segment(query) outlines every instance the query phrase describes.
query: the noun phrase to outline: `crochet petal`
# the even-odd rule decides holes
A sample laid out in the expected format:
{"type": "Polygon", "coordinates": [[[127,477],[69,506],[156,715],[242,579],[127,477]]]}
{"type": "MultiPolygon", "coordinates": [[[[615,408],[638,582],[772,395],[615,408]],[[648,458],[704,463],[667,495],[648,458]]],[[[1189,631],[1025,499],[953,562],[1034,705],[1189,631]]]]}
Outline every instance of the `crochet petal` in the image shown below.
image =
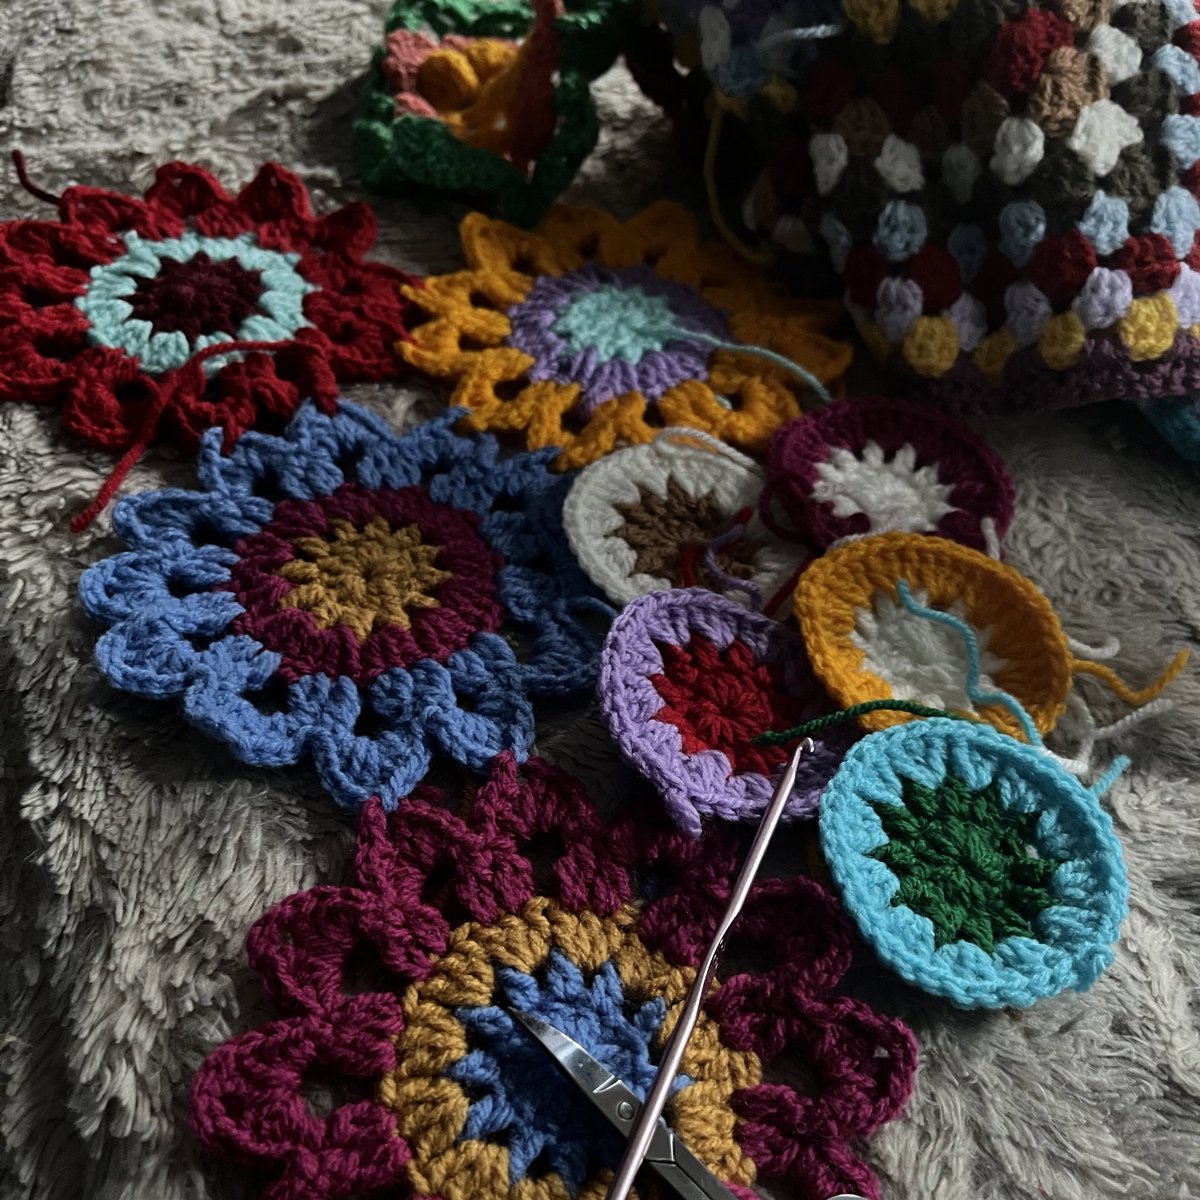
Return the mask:
{"type": "Polygon", "coordinates": [[[170,213],[184,221],[210,209],[226,206],[231,198],[212,174],[200,167],[182,162],[174,162],[158,167],[154,183],[146,190],[145,199],[147,204],[170,213]]]}
{"type": "Polygon", "coordinates": [[[195,547],[186,541],[164,545],[159,555],[153,558],[132,551],[99,561],[82,574],[79,587],[81,603],[90,617],[110,624],[147,611],[170,617],[175,628],[210,631],[228,626],[241,609],[231,593],[210,590],[228,579],[231,556],[217,547],[195,547]]]}
{"type": "Polygon", "coordinates": [[[166,538],[229,548],[240,538],[256,532],[270,516],[270,503],[257,496],[229,496],[190,492],[177,489],[165,489],[122,498],[115,507],[112,518],[114,531],[134,550],[156,551],[166,538]]]}
{"type": "Polygon", "coordinates": [[[62,221],[72,224],[101,229],[113,235],[133,230],[143,238],[164,238],[178,236],[183,230],[183,224],[175,215],[131,197],[91,187],[75,186],[66,189],[60,198],[59,205],[62,221]]]}
{"type": "Polygon", "coordinates": [[[234,756],[252,766],[279,767],[296,763],[304,749],[308,730],[305,713],[296,711],[292,695],[280,689],[268,689],[279,663],[279,656],[249,637],[234,635],[215,643],[197,658],[182,699],[182,710],[186,718],[206,733],[227,743],[234,756]]]}
{"type": "Polygon", "coordinates": [[[180,697],[193,675],[202,652],[188,640],[188,634],[195,631],[177,628],[170,614],[150,614],[138,613],[109,629],[98,639],[95,652],[98,667],[113,686],[137,695],[160,698],[180,697]]]}
{"type": "Polygon", "coordinates": [[[504,639],[492,634],[478,634],[473,640],[471,650],[458,651],[447,659],[444,666],[428,661],[416,664],[412,670],[424,716],[423,727],[430,740],[444,753],[457,757],[474,769],[481,770],[501,751],[511,751],[519,758],[526,756],[533,741],[533,711],[525,690],[528,680],[504,639]]]}

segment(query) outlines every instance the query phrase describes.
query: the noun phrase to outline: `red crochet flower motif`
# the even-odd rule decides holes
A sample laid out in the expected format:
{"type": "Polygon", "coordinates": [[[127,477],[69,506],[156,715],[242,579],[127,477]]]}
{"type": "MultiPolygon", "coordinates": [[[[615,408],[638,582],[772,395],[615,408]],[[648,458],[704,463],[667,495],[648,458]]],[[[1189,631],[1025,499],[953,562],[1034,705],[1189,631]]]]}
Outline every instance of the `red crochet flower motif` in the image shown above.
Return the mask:
{"type": "Polygon", "coordinates": [[[97,512],[139,453],[160,432],[191,452],[205,429],[222,425],[227,448],[249,428],[281,428],[305,398],[332,412],[339,381],[375,380],[397,373],[393,344],[406,336],[408,304],[398,289],[415,279],[398,269],[362,260],[377,236],[373,213],[360,202],[316,218],[302,180],[277,164],[268,164],[235,196],[230,196],[205,169],[177,162],[162,166],[142,200],[82,185],[68,188],[58,200],[59,219],[0,223],[0,401],[63,402],[62,425],[90,445],[129,452],[108,483],[97,512]],[[179,333],[190,348],[186,360],[161,371],[98,333],[84,297],[97,275],[128,256],[137,239],[150,250],[188,234],[204,239],[242,239],[253,250],[288,256],[305,290],[296,329],[283,339],[271,339],[268,350],[249,351],[261,341],[237,338],[236,330],[256,312],[269,329],[273,312],[257,308],[266,290],[260,273],[229,259],[215,261],[203,250],[180,262],[162,258],[157,274],[147,274],[123,300],[130,307],[125,319],[145,323],[150,334],[179,333]],[[230,332],[248,348],[241,354],[213,359],[220,349],[194,346],[197,337],[230,332]]]}
{"type": "MultiPolygon", "coordinates": [[[[211,1052],[192,1085],[192,1123],[201,1144],[272,1180],[263,1194],[274,1200],[322,1200],[382,1190],[395,1197],[414,1195],[410,1172],[427,1150],[403,1137],[381,1082],[407,1075],[406,1021],[400,998],[439,970],[438,962],[480,929],[513,929],[537,897],[593,925],[633,909],[635,938],[674,967],[696,967],[728,898],[737,840],[723,830],[692,840],[646,810],[604,824],[578,782],[541,760],[500,755],[460,816],[446,808],[446,797],[428,785],[388,816],[376,801],[363,808],[351,884],[320,887],[287,898],[254,924],[247,941],[248,955],[280,1017],[211,1052]],[[305,1099],[313,1079],[322,1079],[335,1099],[331,1111],[319,1114],[305,1099]]],[[[757,1181],[799,1200],[822,1200],[841,1191],[879,1196],[873,1176],[847,1145],[899,1113],[908,1095],[915,1067],[915,1046],[907,1028],[854,999],[829,994],[851,963],[849,928],[833,898],[810,879],[772,880],[753,888],[730,953],[758,964],[753,971],[731,975],[711,993],[705,1008],[725,1047],[757,1056],[769,1076],[773,1060],[798,1055],[806,1064],[806,1087],[766,1080],[733,1092],[734,1138],[755,1166],[757,1181]]],[[[556,1105],[571,1102],[560,1081],[552,1080],[556,1105]]],[[[477,1200],[509,1195],[503,1182],[477,1200]]]]}
{"type": "Polygon", "coordinates": [[[760,660],[748,646],[735,640],[723,651],[702,634],[693,634],[686,646],[660,645],[664,672],[648,677],[664,703],[653,718],[673,725],[680,730],[682,751],[689,755],[716,748],[726,755],[734,773],[753,771],[766,776],[779,766],[779,748],[754,745],[753,738],[765,731],[790,728],[812,714],[812,697],[798,696],[789,688],[783,670],[760,660]]]}

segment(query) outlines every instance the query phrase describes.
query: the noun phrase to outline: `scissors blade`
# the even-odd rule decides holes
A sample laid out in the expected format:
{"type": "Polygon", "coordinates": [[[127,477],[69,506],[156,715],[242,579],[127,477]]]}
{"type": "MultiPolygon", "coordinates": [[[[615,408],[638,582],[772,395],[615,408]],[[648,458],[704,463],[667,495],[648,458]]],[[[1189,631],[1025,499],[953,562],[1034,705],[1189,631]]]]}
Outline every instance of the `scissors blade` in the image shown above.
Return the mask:
{"type": "MultiPolygon", "coordinates": [[[[620,1079],[606,1068],[575,1040],[544,1020],[510,1007],[508,1012],[551,1054],[561,1068],[584,1092],[605,1118],[623,1134],[627,1134],[641,1107],[641,1101],[620,1079]]],[[[732,1193],[699,1162],[664,1122],[659,1121],[644,1162],[659,1175],[685,1200],[736,1200],[732,1193]]]]}

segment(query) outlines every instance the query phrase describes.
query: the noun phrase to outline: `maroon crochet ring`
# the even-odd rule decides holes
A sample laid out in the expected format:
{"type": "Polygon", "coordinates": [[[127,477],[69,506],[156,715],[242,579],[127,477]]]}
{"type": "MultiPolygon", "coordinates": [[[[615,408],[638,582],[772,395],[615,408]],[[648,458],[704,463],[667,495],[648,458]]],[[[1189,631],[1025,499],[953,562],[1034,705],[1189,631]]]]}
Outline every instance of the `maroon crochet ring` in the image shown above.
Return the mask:
{"type": "Polygon", "coordinates": [[[847,538],[894,531],[937,534],[994,555],[1014,513],[1014,488],[1003,462],[985,442],[959,422],[926,406],[884,397],[864,397],[840,401],[783,425],[771,438],[767,458],[768,482],[759,501],[763,522],[779,534],[798,535],[823,549],[847,538]]]}
{"type": "MultiPolygon", "coordinates": [[[[800,637],[786,626],[702,588],[655,591],[634,598],[613,623],[602,651],[598,701],[610,731],[625,758],[658,788],[671,819],[689,834],[700,834],[703,816],[730,821],[756,821],[769,801],[794,745],[758,746],[752,740],[763,731],[788,728],[830,709],[829,701],[812,673],[800,637]]],[[[784,820],[813,816],[823,790],[857,733],[852,725],[842,725],[815,739],[815,753],[804,755],[784,820]]]]}

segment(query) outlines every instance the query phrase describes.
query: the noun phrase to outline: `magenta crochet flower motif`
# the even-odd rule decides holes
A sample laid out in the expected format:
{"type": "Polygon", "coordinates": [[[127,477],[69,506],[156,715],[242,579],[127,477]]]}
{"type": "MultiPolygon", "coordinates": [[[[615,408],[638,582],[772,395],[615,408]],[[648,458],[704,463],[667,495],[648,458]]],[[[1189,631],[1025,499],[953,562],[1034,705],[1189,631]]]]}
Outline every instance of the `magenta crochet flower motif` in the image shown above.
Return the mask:
{"type": "MultiPolygon", "coordinates": [[[[266,914],[249,932],[248,953],[279,1016],[213,1050],[192,1084],[192,1124],[200,1144],[251,1171],[269,1200],[322,1200],[370,1195],[515,1200],[599,1200],[622,1143],[507,1010],[523,1009],[563,1029],[643,1096],[653,1078],[665,1038],[728,896],[737,843],[722,833],[694,842],[645,812],[601,822],[580,784],[545,761],[503,755],[457,813],[429,786],[390,815],[373,801],[362,812],[352,881],[293,895],[266,914]]],[[[851,962],[849,928],[831,896],[809,879],[759,883],[750,895],[731,953],[759,965],[715,983],[683,1061],[666,1114],[673,1128],[711,1172],[747,1199],[754,1183],[796,1200],[823,1200],[842,1191],[878,1197],[872,1173],[848,1145],[899,1113],[911,1088],[916,1048],[906,1027],[851,998],[830,993],[851,962]],[[775,1062],[806,1062],[804,1089],[773,1076],[775,1062]]]]}
{"type": "Polygon", "coordinates": [[[772,437],[767,456],[768,480],[759,503],[763,520],[780,535],[791,534],[822,549],[850,537],[891,532],[928,533],[950,538],[982,551],[996,553],[1014,513],[1014,487],[1003,462],[987,444],[962,423],[927,406],[888,397],[863,397],[841,401],[781,426],[772,437]]]}
{"type": "MultiPolygon", "coordinates": [[[[830,709],[829,701],[810,668],[802,641],[791,629],[703,588],[654,591],[635,598],[614,621],[601,654],[599,697],[604,718],[624,757],[657,786],[671,818],[690,835],[700,834],[703,817],[734,821],[755,821],[767,804],[794,745],[760,746],[753,741],[761,733],[789,728],[830,709]]],[[[816,751],[803,757],[784,819],[811,817],[816,811],[821,793],[856,735],[851,724],[842,724],[814,739],[816,751]]]]}

